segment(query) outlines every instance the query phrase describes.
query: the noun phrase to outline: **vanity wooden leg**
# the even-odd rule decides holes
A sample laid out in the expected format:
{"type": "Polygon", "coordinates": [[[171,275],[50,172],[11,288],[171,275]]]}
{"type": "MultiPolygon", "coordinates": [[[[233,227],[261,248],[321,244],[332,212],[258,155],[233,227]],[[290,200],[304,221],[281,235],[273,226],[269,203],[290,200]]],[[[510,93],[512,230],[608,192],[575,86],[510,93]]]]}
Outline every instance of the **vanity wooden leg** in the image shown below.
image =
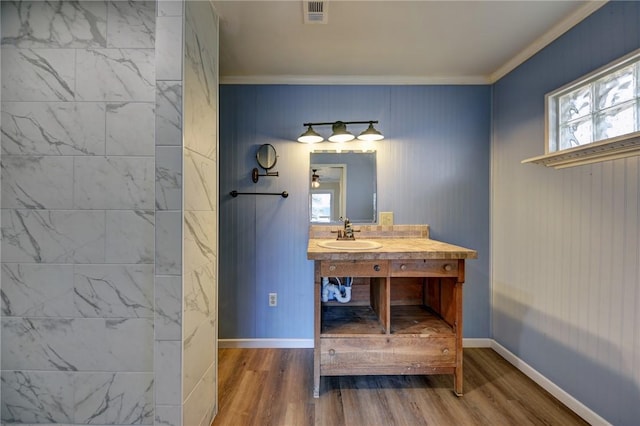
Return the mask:
{"type": "Polygon", "coordinates": [[[454,371],[454,391],[457,396],[463,396],[463,285],[465,277],[464,276],[464,261],[460,259],[458,267],[459,272],[458,279],[454,287],[455,315],[455,321],[456,343],[457,348],[456,353],[456,367],[454,371]]]}
{"type": "Polygon", "coordinates": [[[314,329],[314,379],[313,398],[319,398],[320,390],[320,343],[321,321],[321,287],[320,262],[316,261],[314,264],[314,329]]]}
{"type": "Polygon", "coordinates": [[[456,366],[454,373],[454,393],[458,396],[462,396],[463,394],[463,376],[462,367],[461,365],[457,367],[456,366]]]}

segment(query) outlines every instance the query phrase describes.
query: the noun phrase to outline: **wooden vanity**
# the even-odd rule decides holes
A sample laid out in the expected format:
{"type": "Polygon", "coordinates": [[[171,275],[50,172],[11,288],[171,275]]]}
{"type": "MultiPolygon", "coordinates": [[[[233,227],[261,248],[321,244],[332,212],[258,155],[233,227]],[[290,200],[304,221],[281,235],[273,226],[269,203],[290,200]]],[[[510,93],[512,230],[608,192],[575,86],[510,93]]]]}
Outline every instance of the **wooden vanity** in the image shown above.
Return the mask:
{"type": "Polygon", "coordinates": [[[314,261],[314,397],[319,397],[321,376],[357,375],[388,375],[453,374],[453,390],[458,395],[463,395],[462,359],[462,292],[465,275],[465,259],[477,259],[477,253],[473,250],[429,239],[428,225],[356,226],[358,239],[380,241],[382,248],[366,250],[341,250],[321,247],[317,243],[335,238],[337,228],[311,225],[307,257],[314,261]],[[321,302],[322,277],[353,277],[351,302],[343,303],[335,301],[321,302]]]}

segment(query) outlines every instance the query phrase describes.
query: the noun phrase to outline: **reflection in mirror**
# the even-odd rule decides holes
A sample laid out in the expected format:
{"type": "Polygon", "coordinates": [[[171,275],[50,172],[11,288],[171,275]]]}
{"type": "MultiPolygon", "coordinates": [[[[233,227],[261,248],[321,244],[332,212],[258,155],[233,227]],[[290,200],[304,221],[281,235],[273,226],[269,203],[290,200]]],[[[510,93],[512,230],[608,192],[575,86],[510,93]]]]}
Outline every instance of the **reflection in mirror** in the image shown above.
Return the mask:
{"type": "Polygon", "coordinates": [[[310,222],[315,223],[322,223],[331,224],[340,223],[340,217],[347,217],[354,223],[375,223],[377,214],[376,203],[377,196],[376,159],[376,152],[343,151],[339,152],[324,151],[310,153],[309,189],[310,193],[310,222]],[[311,185],[313,173],[318,176],[317,181],[320,185],[311,185]]]}
{"type": "Polygon", "coordinates": [[[259,147],[257,152],[256,157],[258,163],[263,169],[268,170],[274,167],[277,161],[277,157],[275,149],[271,144],[264,144],[259,147]]]}

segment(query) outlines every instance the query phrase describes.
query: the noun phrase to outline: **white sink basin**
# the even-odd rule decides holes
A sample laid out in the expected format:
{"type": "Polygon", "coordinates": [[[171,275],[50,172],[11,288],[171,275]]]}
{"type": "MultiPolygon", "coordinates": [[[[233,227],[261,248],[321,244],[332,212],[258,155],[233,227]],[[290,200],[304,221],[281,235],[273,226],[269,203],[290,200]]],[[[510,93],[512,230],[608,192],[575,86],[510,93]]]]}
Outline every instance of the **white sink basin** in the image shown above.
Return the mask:
{"type": "Polygon", "coordinates": [[[332,249],[345,250],[359,250],[376,249],[382,247],[382,244],[375,241],[365,240],[327,240],[316,243],[321,247],[332,249]]]}

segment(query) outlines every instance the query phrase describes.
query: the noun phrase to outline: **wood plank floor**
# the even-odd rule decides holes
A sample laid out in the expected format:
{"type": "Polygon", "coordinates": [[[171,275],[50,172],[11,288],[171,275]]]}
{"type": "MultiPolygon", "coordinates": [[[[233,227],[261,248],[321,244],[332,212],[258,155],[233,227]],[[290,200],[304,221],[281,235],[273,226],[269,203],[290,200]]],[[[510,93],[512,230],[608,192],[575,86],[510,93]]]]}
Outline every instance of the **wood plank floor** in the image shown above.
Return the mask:
{"type": "Polygon", "coordinates": [[[452,391],[452,376],[371,376],[325,377],[321,378],[321,394],[319,400],[312,397],[313,349],[221,349],[219,353],[219,412],[212,426],[279,425],[291,426],[322,425],[330,426],[451,425],[519,425],[588,425],[584,421],[511,365],[491,349],[468,348],[464,350],[464,396],[456,397],[452,391]]]}

